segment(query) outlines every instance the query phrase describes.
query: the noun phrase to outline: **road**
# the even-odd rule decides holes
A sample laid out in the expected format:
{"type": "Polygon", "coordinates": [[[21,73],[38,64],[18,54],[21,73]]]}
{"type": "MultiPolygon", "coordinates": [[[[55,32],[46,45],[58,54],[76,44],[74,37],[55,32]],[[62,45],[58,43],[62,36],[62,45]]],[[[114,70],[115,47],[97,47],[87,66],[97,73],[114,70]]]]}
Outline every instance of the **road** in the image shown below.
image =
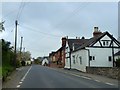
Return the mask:
{"type": "Polygon", "coordinates": [[[113,85],[109,85],[101,82],[98,82],[86,77],[87,78],[83,77],[79,77],[79,76],[66,73],[62,72],[56,70],[51,68],[38,65],[32,65],[24,76],[21,80],[17,86],[17,88],[117,88],[117,87],[113,85]]]}

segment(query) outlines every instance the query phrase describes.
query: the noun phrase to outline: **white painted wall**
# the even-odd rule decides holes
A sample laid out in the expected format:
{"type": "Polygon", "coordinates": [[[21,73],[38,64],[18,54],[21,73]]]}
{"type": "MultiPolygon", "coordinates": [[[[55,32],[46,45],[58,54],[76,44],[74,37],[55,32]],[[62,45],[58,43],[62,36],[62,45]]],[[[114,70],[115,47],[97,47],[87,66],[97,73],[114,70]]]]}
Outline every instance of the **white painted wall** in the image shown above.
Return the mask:
{"type": "Polygon", "coordinates": [[[70,57],[70,53],[69,55],[70,50],[69,46],[67,41],[66,40],[66,45],[65,54],[66,52],[65,59],[65,64],[64,68],[68,68],[69,70],[70,66],[70,58],[66,58],[66,57],[70,57]]]}
{"type": "MultiPolygon", "coordinates": [[[[90,61],[90,66],[97,67],[113,67],[113,57],[111,62],[110,60],[109,62],[109,58],[107,57],[112,56],[112,48],[85,48],[90,50],[90,56],[95,56],[95,60],[90,61]]],[[[117,49],[114,49],[114,53],[118,52],[117,51],[117,49]]]]}
{"type": "Polygon", "coordinates": [[[44,63],[49,64],[49,61],[45,58],[44,60],[43,58],[42,65],[44,65],[46,64],[44,63]]]}
{"type": "Polygon", "coordinates": [[[86,67],[88,64],[88,50],[82,49],[84,50],[81,50],[74,52],[71,53],[71,67],[72,69],[76,69],[81,71],[86,72],[86,67]],[[75,62],[74,64],[73,57],[74,55],[75,57],[75,62]],[[80,58],[81,56],[82,63],[80,63],[80,58]]]}
{"type": "Polygon", "coordinates": [[[30,65],[31,63],[31,61],[25,61],[26,65],[30,65]]]}

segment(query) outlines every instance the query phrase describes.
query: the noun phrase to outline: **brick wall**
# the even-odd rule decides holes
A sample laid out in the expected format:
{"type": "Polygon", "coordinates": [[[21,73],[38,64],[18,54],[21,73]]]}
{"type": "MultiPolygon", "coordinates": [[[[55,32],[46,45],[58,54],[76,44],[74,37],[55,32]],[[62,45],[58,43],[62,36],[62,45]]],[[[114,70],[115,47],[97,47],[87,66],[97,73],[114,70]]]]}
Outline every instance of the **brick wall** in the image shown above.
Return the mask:
{"type": "Polygon", "coordinates": [[[115,79],[119,79],[120,81],[120,68],[114,67],[86,67],[87,73],[90,73],[100,75],[109,77],[115,79]]]}

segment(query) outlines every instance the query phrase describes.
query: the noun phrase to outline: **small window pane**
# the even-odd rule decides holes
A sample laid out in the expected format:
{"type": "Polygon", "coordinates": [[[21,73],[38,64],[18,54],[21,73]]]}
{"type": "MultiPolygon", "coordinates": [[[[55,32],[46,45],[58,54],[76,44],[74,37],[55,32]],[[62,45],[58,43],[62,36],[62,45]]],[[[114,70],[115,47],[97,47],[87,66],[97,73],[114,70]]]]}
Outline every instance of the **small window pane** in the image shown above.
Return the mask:
{"type": "Polygon", "coordinates": [[[93,60],[95,60],[95,56],[93,56],[93,60]]]}
{"type": "Polygon", "coordinates": [[[92,60],[92,56],[91,57],[90,55],[89,60],[92,60]]]}
{"type": "Polygon", "coordinates": [[[103,45],[105,46],[105,41],[103,41],[103,45]]]}
{"type": "Polygon", "coordinates": [[[82,64],[82,57],[79,57],[80,61],[80,64],[82,64]]]}
{"type": "Polygon", "coordinates": [[[109,61],[112,61],[112,57],[110,55],[108,58],[109,61]]]}

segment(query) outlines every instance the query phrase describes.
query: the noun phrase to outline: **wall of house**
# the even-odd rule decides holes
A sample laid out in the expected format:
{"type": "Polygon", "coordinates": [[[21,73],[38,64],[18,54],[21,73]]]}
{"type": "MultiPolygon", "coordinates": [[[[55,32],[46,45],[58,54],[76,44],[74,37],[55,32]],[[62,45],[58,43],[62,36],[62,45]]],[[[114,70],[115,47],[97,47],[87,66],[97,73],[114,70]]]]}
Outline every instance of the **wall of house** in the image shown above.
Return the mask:
{"type": "Polygon", "coordinates": [[[65,49],[63,49],[62,52],[62,62],[61,60],[62,64],[62,67],[66,66],[65,65],[65,49]]]}
{"type": "MultiPolygon", "coordinates": [[[[93,57],[94,55],[94,61],[93,58],[90,62],[90,66],[99,67],[113,67],[113,63],[112,52],[112,48],[86,48],[90,50],[90,56],[92,56],[93,57]],[[109,56],[111,56],[111,61],[109,61],[109,56]]],[[[118,52],[117,51],[117,49],[114,49],[114,53],[118,52]]]]}
{"type": "Polygon", "coordinates": [[[70,66],[70,57],[69,59],[70,55],[70,52],[69,54],[70,50],[70,49],[67,42],[66,42],[65,55],[65,64],[64,68],[68,68],[69,70],[70,66]]]}
{"type": "Polygon", "coordinates": [[[86,72],[86,67],[88,64],[88,50],[82,49],[84,50],[81,50],[74,52],[71,53],[71,67],[72,69],[76,69],[81,71],[86,72]]]}

